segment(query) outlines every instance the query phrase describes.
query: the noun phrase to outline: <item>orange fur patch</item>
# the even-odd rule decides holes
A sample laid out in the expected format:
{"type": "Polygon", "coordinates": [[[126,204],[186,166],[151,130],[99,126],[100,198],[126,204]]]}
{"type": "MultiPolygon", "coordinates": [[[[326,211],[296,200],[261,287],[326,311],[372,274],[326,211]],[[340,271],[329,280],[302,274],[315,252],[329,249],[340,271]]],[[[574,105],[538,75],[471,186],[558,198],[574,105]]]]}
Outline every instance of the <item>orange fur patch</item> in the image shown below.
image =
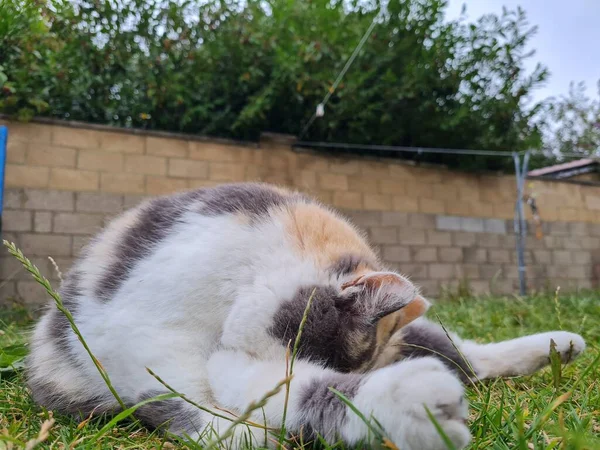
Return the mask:
{"type": "MultiPolygon", "coordinates": [[[[319,266],[325,269],[338,261],[342,257],[351,253],[363,257],[367,261],[377,261],[377,257],[359,233],[348,223],[331,212],[316,204],[308,204],[298,203],[281,212],[282,220],[298,251],[305,257],[309,257],[315,260],[319,266]]],[[[361,265],[357,271],[365,271],[369,268],[365,265],[361,265]]]]}
{"type": "Polygon", "coordinates": [[[417,296],[416,298],[403,308],[382,318],[377,325],[377,345],[385,345],[390,337],[401,328],[407,325],[419,317],[425,314],[429,308],[429,303],[422,296],[417,296]]]}
{"type": "Polygon", "coordinates": [[[399,360],[401,356],[400,347],[402,343],[401,334],[397,334],[397,331],[419,317],[425,314],[430,306],[429,302],[419,295],[416,298],[403,308],[381,319],[377,324],[376,345],[376,351],[374,354],[374,360],[368,365],[372,369],[385,366],[399,360]]]}
{"type": "Polygon", "coordinates": [[[404,327],[411,322],[425,314],[429,308],[430,304],[422,296],[418,296],[406,306],[397,312],[400,316],[398,323],[398,328],[404,327]]]}

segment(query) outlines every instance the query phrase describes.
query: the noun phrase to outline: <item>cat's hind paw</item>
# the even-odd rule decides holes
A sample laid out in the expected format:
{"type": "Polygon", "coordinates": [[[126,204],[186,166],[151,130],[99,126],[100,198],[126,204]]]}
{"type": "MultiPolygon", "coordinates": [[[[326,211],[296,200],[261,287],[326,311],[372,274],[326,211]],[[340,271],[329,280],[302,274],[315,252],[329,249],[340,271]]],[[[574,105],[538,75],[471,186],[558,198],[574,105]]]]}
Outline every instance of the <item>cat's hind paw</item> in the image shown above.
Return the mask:
{"type": "Polygon", "coordinates": [[[586,344],[583,338],[579,335],[574,333],[562,331],[556,331],[543,334],[547,337],[548,343],[548,351],[553,340],[556,345],[556,349],[560,356],[563,363],[567,363],[572,361],[582,353],[586,349],[586,344]]]}

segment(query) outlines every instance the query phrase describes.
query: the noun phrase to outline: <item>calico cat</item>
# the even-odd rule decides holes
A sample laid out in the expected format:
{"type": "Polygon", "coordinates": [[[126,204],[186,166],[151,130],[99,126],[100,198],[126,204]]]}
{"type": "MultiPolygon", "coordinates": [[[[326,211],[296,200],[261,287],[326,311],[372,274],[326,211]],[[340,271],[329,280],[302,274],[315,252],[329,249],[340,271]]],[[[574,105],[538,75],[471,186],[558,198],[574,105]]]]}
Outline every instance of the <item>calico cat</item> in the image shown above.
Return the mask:
{"type": "MultiPolygon", "coordinates": [[[[402,450],[446,448],[425,410],[426,405],[458,449],[470,442],[463,381],[532,373],[547,364],[551,338],[565,361],[577,356],[586,346],[581,336],[559,331],[483,345],[450,336],[439,326],[422,317],[429,305],[409,279],[385,268],[359,232],[341,216],[304,195],[264,184],[242,183],[203,189],[152,199],[118,217],[88,245],[65,278],[60,291],[88,345],[110,376],[114,387],[128,406],[167,390],[144,369],[148,367],[172,387],[203,406],[239,413],[285,378],[287,346],[295,340],[309,297],[313,300],[302,333],[291,385],[285,427],[291,433],[302,434],[304,442],[319,435],[331,442],[341,439],[349,446],[373,438],[366,425],[328,389],[332,387],[345,394],[360,411],[377,419],[391,440],[402,450]]],[[[118,411],[118,405],[62,314],[50,307],[35,329],[26,373],[35,402],[61,413],[85,414],[118,411]]],[[[137,417],[150,427],[163,427],[173,433],[202,439],[207,425],[222,433],[231,423],[176,398],[147,404],[137,411],[137,417]]],[[[281,392],[269,400],[251,419],[275,428],[282,427],[285,392],[281,392]]],[[[265,445],[264,429],[240,426],[229,442],[236,448],[248,432],[255,445],[265,445]]]]}

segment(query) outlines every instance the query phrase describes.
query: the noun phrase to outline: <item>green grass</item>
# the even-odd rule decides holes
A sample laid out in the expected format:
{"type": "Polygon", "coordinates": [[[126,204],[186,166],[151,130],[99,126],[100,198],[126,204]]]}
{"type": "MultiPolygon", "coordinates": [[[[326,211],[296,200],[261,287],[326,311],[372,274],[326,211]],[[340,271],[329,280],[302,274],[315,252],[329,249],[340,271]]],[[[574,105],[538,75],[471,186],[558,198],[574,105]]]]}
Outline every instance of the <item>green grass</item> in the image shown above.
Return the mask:
{"type": "MultiPolygon", "coordinates": [[[[505,339],[547,330],[562,329],[579,333],[586,339],[588,347],[585,353],[573,364],[562,367],[559,375],[557,370],[546,369],[533,376],[486,382],[469,389],[471,430],[474,437],[470,449],[600,449],[600,293],[584,293],[576,295],[561,295],[556,302],[554,295],[540,295],[524,299],[506,298],[453,299],[438,303],[431,311],[432,315],[437,314],[445,325],[462,336],[484,342],[505,339]]],[[[134,421],[126,420],[108,427],[109,418],[101,417],[82,422],[56,415],[43,442],[30,448],[96,448],[143,449],[182,448],[181,443],[173,441],[157,433],[150,433],[134,421]]],[[[24,383],[22,370],[0,371],[0,448],[23,448],[27,442],[37,438],[43,423],[52,418],[52,414],[33,405],[24,383]]],[[[0,348],[11,348],[25,341],[30,320],[24,310],[0,313],[0,348]]]]}

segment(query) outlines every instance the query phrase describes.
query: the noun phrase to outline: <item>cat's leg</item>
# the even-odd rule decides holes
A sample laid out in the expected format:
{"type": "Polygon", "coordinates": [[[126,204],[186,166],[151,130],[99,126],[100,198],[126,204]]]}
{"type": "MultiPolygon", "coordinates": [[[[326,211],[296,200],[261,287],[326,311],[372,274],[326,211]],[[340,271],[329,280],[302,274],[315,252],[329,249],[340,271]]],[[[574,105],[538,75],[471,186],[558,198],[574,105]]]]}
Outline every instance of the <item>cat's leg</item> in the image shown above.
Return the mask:
{"type": "Polygon", "coordinates": [[[461,345],[461,351],[476,368],[478,378],[483,379],[501,377],[529,375],[546,366],[550,363],[550,349],[552,340],[556,345],[556,349],[563,363],[571,362],[585,349],[586,345],[582,337],[573,333],[562,331],[552,331],[517,338],[496,343],[480,344],[470,341],[464,341],[461,345]]]}
{"type": "Polygon", "coordinates": [[[532,335],[496,343],[480,344],[470,341],[464,341],[452,333],[448,333],[439,325],[421,317],[397,332],[390,341],[388,353],[395,352],[396,359],[429,356],[434,356],[445,362],[448,367],[456,371],[464,380],[473,379],[482,379],[507,376],[528,375],[548,365],[551,339],[556,343],[556,349],[559,353],[563,362],[569,362],[579,355],[585,348],[585,341],[577,334],[561,331],[556,331],[532,335]]]}
{"type": "Polygon", "coordinates": [[[418,318],[413,322],[395,332],[377,356],[372,367],[374,369],[380,368],[401,360],[429,357],[433,357],[439,360],[466,382],[477,378],[476,369],[461,350],[462,340],[456,335],[443,329],[440,325],[434,323],[424,318],[418,318]]]}
{"type": "MultiPolygon", "coordinates": [[[[384,428],[384,434],[403,450],[430,450],[447,448],[427,414],[426,405],[456,447],[462,448],[468,444],[470,435],[465,423],[467,416],[467,405],[462,384],[442,363],[432,357],[400,362],[366,374],[341,373],[301,360],[296,361],[290,388],[286,422],[286,429],[295,435],[302,434],[305,441],[318,434],[331,443],[340,439],[351,445],[374,438],[367,426],[358,416],[330,391],[330,387],[342,392],[367,417],[375,417],[384,428]]],[[[285,377],[285,362],[258,360],[242,352],[232,351],[220,351],[212,356],[208,366],[209,377],[213,393],[221,406],[242,411],[269,391],[285,377]]],[[[285,398],[285,388],[269,400],[263,409],[255,412],[254,420],[259,422],[264,415],[270,427],[278,428],[282,426],[285,398]]]]}

